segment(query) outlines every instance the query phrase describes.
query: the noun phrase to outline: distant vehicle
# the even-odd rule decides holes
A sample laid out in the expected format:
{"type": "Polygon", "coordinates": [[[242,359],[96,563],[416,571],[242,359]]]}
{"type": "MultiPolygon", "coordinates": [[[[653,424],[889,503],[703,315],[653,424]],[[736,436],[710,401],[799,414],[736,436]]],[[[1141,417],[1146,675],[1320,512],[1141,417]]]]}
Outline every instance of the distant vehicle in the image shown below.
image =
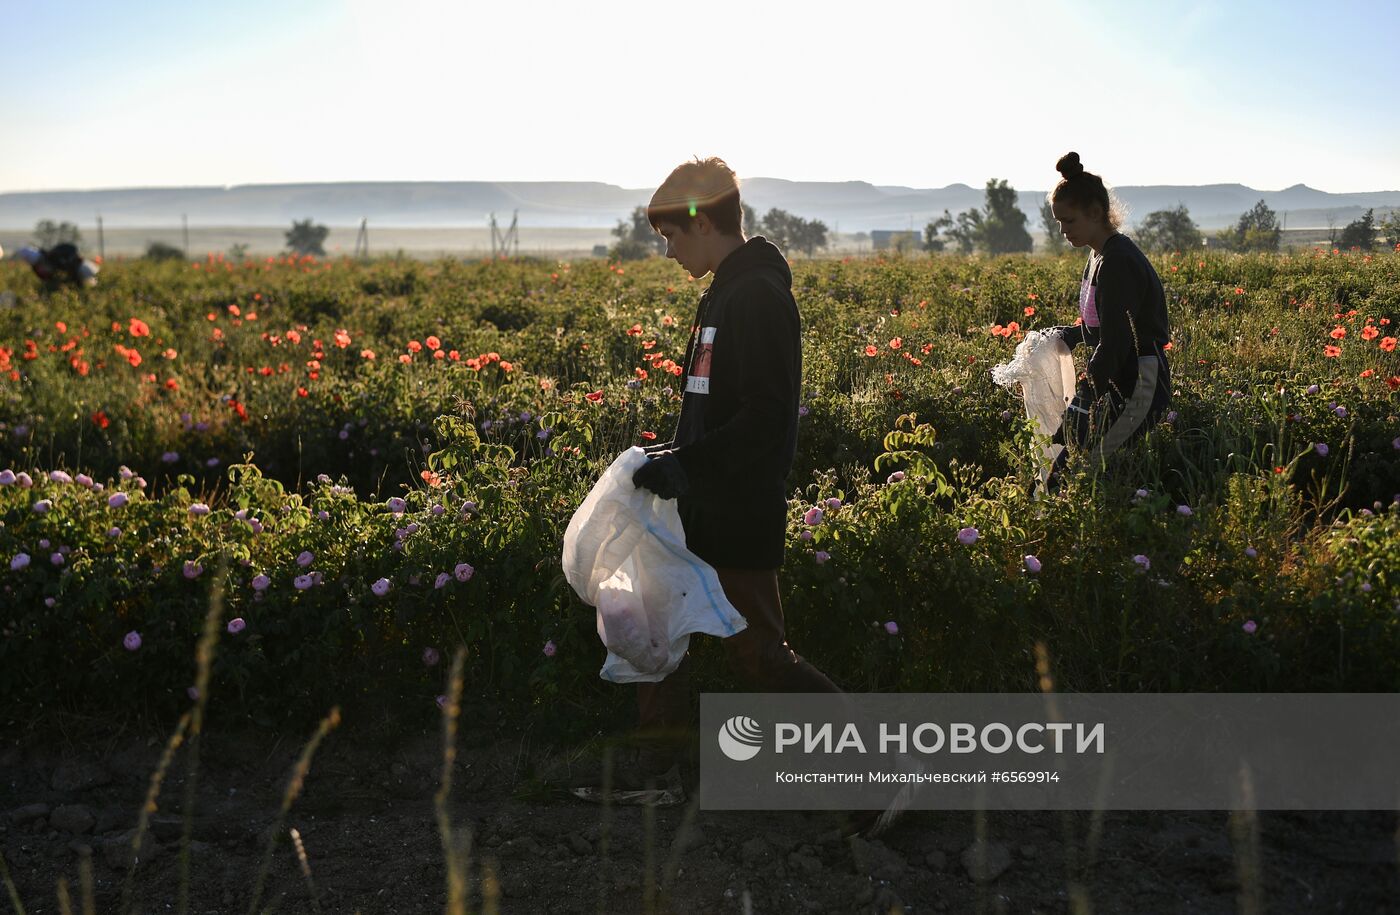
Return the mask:
{"type": "Polygon", "coordinates": [[[874,230],[870,233],[873,249],[877,251],[891,250],[908,251],[917,250],[921,245],[921,239],[918,232],[910,230],[874,230]]]}

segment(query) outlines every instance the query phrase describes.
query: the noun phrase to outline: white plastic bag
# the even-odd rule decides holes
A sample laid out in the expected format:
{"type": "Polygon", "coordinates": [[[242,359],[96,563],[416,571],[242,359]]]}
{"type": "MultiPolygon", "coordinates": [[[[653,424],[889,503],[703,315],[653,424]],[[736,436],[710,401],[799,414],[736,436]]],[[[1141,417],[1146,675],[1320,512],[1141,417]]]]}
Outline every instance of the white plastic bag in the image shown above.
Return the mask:
{"type": "MultiPolygon", "coordinates": [[[[1069,349],[1056,331],[1030,331],[1018,345],[1010,362],[997,365],[991,371],[993,380],[1003,387],[1020,384],[1027,416],[1033,420],[1038,436],[1048,439],[1058,431],[1066,408],[1075,393],[1074,361],[1069,349]]],[[[1041,446],[1042,456],[1040,475],[1042,484],[1064,446],[1044,441],[1041,446]]]]}
{"type": "Polygon", "coordinates": [[[565,534],[562,563],[566,578],[580,598],[597,609],[597,630],[609,652],[599,677],[614,682],[657,682],[676,669],[687,651],[691,632],[726,637],[746,628],[746,621],[725,597],[714,568],[688,551],[675,500],[665,500],[633,485],[632,476],[648,459],[642,449],[634,447],[620,455],[600,478],[571,519],[565,534]]]}

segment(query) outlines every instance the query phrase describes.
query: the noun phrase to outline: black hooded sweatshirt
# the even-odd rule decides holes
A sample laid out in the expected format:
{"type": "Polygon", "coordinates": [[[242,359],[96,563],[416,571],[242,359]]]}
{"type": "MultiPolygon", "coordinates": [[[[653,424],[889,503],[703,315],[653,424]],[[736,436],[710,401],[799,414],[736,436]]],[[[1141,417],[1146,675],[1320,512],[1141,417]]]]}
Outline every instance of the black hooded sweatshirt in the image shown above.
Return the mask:
{"type": "Polygon", "coordinates": [[[783,563],[787,508],[785,483],[795,455],[801,376],[801,337],[799,313],[791,289],[792,275],[782,251],[762,237],[754,237],[727,256],[717,268],[711,285],[701,297],[684,363],[685,391],[672,447],[689,480],[689,492],[677,501],[690,550],[715,567],[776,570],[783,563]]]}

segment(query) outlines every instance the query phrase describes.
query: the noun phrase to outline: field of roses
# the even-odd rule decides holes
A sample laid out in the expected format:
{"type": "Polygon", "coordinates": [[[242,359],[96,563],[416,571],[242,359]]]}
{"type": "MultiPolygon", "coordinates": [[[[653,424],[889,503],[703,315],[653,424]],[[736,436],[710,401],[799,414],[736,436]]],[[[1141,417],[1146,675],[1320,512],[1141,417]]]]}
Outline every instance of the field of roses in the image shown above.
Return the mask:
{"type": "MultiPolygon", "coordinates": [[[[222,619],[209,696],[213,715],[271,724],[305,721],[333,704],[409,721],[436,715],[445,656],[467,647],[467,719],[580,732],[625,712],[631,695],[596,678],[603,656],[592,613],[565,584],[558,565],[564,526],[601,471],[623,448],[669,438],[679,403],[679,367],[701,287],[672,263],[256,260],[236,263],[214,258],[194,263],[108,262],[97,289],[43,289],[24,266],[0,262],[0,367],[0,713],[31,724],[55,714],[166,716],[191,702],[195,643],[212,602],[222,619]]],[[[1400,255],[1317,251],[1298,256],[1195,254],[1158,259],[1172,317],[1173,410],[1148,440],[1104,469],[1081,468],[1054,494],[1033,498],[1032,440],[1017,398],[989,378],[1028,330],[1073,322],[1082,258],[929,258],[796,261],[794,287],[804,318],[804,392],[783,585],[792,643],[847,688],[865,690],[1028,690],[1046,681],[1068,690],[1398,690],[1400,673],[1400,255]]],[[[695,646],[707,683],[727,682],[715,643],[695,646]]]]}

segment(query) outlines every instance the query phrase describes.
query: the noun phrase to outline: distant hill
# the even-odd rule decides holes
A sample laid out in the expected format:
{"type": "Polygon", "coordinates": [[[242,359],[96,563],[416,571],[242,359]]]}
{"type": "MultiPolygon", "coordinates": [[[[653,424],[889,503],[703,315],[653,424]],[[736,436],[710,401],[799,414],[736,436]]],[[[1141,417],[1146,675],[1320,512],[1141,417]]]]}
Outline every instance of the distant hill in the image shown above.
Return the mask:
{"type": "MultiPolygon", "coordinates": [[[[483,226],[491,213],[507,223],[517,210],[522,226],[577,228],[608,227],[650,197],[651,189],[629,189],[597,182],[372,182],[0,193],[0,228],[28,229],[41,219],[67,220],[90,227],[99,213],[110,227],[178,225],[185,214],[194,226],[279,226],[307,216],[332,226],[355,225],[364,217],[382,227],[442,227],[483,226]]],[[[954,213],[982,205],[982,189],[960,184],[934,189],[874,185],[866,182],[801,182],[755,177],[744,182],[745,199],[761,213],[773,207],[821,220],[843,232],[920,227],[947,208],[954,213]]],[[[1130,223],[1157,209],[1184,204],[1204,229],[1225,227],[1261,199],[1285,217],[1289,228],[1327,226],[1329,217],[1340,227],[1370,207],[1382,210],[1400,206],[1400,190],[1332,195],[1300,184],[1278,191],[1263,191],[1236,184],[1199,186],[1122,186],[1115,190],[1130,209],[1130,223]]],[[[1022,190],[1018,199],[1036,231],[1045,190],[1022,190]]]]}

